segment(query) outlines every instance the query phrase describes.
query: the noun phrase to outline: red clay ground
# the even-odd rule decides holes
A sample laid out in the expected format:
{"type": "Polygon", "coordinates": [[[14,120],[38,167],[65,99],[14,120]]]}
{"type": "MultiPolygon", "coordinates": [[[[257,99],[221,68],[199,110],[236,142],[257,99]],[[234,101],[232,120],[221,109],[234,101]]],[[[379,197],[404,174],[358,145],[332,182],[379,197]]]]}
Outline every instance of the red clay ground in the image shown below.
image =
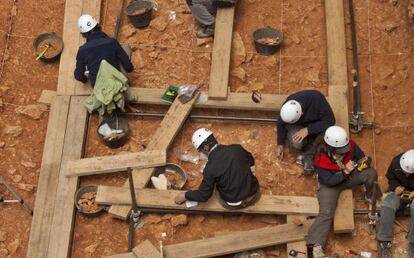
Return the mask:
{"type": "MultiPolygon", "coordinates": [[[[6,36],[11,18],[12,34],[7,45],[6,58],[0,78],[0,156],[1,176],[12,183],[27,202],[33,207],[47,123],[47,112],[38,120],[16,113],[15,108],[35,103],[43,89],[56,90],[58,63],[46,64],[34,61],[32,41],[35,36],[46,31],[62,32],[64,1],[20,1],[2,0],[0,7],[0,61],[6,46],[6,36]],[[15,136],[5,134],[9,126],[21,126],[22,134],[15,136]]],[[[324,1],[272,0],[245,0],[237,6],[234,30],[239,34],[245,48],[246,58],[241,50],[233,51],[231,70],[240,66],[246,73],[245,80],[231,76],[230,85],[232,91],[249,92],[253,89],[260,89],[262,93],[289,94],[302,89],[318,89],[327,95],[327,75],[324,1]],[[268,25],[282,30],[285,40],[281,51],[270,57],[259,56],[255,52],[251,35],[256,28],[268,25]]],[[[367,153],[373,157],[380,176],[380,184],[386,188],[385,171],[393,156],[413,146],[414,123],[409,104],[413,95],[413,69],[410,62],[413,56],[413,28],[407,17],[407,1],[398,1],[397,5],[381,0],[355,1],[361,80],[365,118],[378,124],[379,131],[366,130],[360,135],[354,137],[367,153]]],[[[161,0],[150,27],[143,30],[135,30],[123,16],[120,42],[131,44],[134,50],[132,60],[137,70],[129,76],[133,86],[163,88],[170,84],[198,83],[201,79],[208,81],[212,44],[198,46],[193,34],[194,28],[192,15],[182,13],[184,2],[161,0]],[[177,20],[168,22],[168,13],[171,9],[177,11],[177,20]]],[[[179,164],[192,173],[185,189],[196,189],[201,179],[200,169],[203,162],[197,165],[177,161],[172,150],[177,149],[193,151],[189,140],[192,133],[197,127],[211,127],[223,144],[240,143],[256,156],[256,169],[263,193],[270,194],[315,196],[317,188],[315,179],[301,177],[301,168],[292,163],[294,155],[289,153],[282,163],[275,160],[275,126],[271,124],[259,124],[199,121],[187,121],[171,147],[168,160],[179,164]]],[[[177,215],[161,215],[145,214],[143,218],[145,225],[136,232],[135,245],[148,238],[156,247],[161,239],[164,244],[176,243],[210,237],[214,235],[284,223],[284,216],[188,216],[186,225],[173,226],[170,219],[177,215]],[[163,231],[167,237],[160,237],[163,231]]],[[[86,218],[77,214],[73,257],[98,257],[124,252],[127,248],[127,224],[104,214],[97,218],[86,218]]],[[[0,211],[0,257],[26,257],[31,217],[17,205],[2,205],[0,211]]],[[[96,135],[97,117],[93,116],[90,122],[87,157],[142,150],[159,124],[158,120],[130,119],[132,135],[130,142],[119,150],[111,150],[101,144],[96,135]]],[[[367,218],[359,215],[356,219],[356,229],[353,235],[331,235],[326,252],[331,256],[347,257],[346,250],[375,252],[375,242],[367,233],[367,218]]],[[[105,31],[112,34],[118,0],[104,0],[101,19],[105,31]]],[[[126,177],[111,174],[103,176],[82,178],[81,184],[122,185],[126,177]]],[[[205,114],[260,116],[275,117],[273,113],[222,111],[213,110],[197,112],[205,114]]],[[[405,234],[396,227],[396,257],[401,257],[406,247],[405,234]]],[[[286,257],[284,245],[265,249],[270,257],[286,257]]],[[[357,208],[366,208],[359,189],[355,195],[357,208]]],[[[348,29],[348,62],[350,71],[351,57],[350,34],[348,29]]],[[[148,111],[166,109],[141,106],[140,109],[148,111]]],[[[7,192],[1,190],[1,194],[11,198],[7,192]]]]}

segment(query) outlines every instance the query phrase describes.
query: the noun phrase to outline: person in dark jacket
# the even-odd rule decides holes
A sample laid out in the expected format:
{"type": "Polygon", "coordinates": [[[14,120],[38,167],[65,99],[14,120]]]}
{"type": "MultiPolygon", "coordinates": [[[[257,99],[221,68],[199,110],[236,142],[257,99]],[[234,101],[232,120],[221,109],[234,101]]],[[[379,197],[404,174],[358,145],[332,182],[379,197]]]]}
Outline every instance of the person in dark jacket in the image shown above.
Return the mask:
{"type": "Polygon", "coordinates": [[[218,198],[223,207],[230,209],[238,209],[246,207],[253,204],[259,200],[260,196],[260,191],[258,181],[250,168],[255,164],[252,154],[247,151],[239,144],[225,145],[219,145],[212,132],[205,128],[200,128],[194,132],[192,139],[192,143],[195,148],[208,156],[208,161],[203,172],[203,179],[198,190],[181,193],[175,197],[175,201],[178,205],[186,201],[207,202],[212,195],[215,189],[218,198]]]}
{"type": "Polygon", "coordinates": [[[386,178],[388,179],[388,190],[389,192],[381,204],[381,213],[377,235],[379,257],[387,258],[392,256],[391,247],[392,249],[393,231],[393,226],[396,212],[403,206],[409,205],[410,207],[411,219],[409,231],[407,239],[409,243],[407,253],[407,257],[414,258],[414,206],[412,200],[414,193],[414,148],[404,153],[402,153],[393,158],[386,174],[386,178]],[[408,194],[410,200],[401,201],[401,196],[404,192],[408,194]],[[403,203],[406,201],[410,201],[407,203],[403,203]]]}
{"type": "Polygon", "coordinates": [[[194,17],[201,26],[200,30],[195,33],[198,38],[204,38],[213,36],[215,31],[215,19],[217,8],[213,4],[213,0],[186,0],[187,3],[194,17]]]}
{"type": "Polygon", "coordinates": [[[74,73],[75,79],[84,83],[89,79],[91,83],[92,87],[94,87],[99,69],[101,61],[105,60],[114,67],[119,70],[121,65],[122,65],[126,72],[132,72],[134,68],[128,56],[117,40],[113,38],[110,38],[102,31],[100,26],[95,18],[89,15],[82,15],[78,21],[78,25],[80,32],[86,39],[86,43],[79,48],[76,58],[76,67],[74,73]]]}
{"type": "MultiPolygon", "coordinates": [[[[368,202],[370,201],[374,184],[377,179],[377,174],[374,168],[368,167],[360,171],[355,170],[356,166],[361,159],[365,157],[364,153],[356,143],[348,138],[348,134],[342,127],[336,126],[332,126],[327,129],[321,142],[317,147],[316,153],[314,159],[314,163],[318,175],[319,187],[317,196],[319,204],[319,212],[313,224],[309,230],[307,240],[308,254],[315,258],[326,257],[323,251],[330,229],[333,219],[339,195],[342,190],[352,188],[358,185],[364,185],[366,190],[365,197],[368,202]]],[[[377,198],[381,195],[379,190],[377,198]]]]}
{"type": "Polygon", "coordinates": [[[322,135],[329,126],[333,126],[335,123],[335,118],[332,109],[324,96],[319,91],[313,90],[304,90],[288,96],[280,111],[280,115],[277,124],[277,146],[276,155],[279,159],[283,159],[283,148],[287,141],[292,148],[303,151],[303,155],[299,156],[298,160],[304,165],[304,175],[312,175],[314,171],[313,162],[313,157],[315,150],[313,143],[318,135],[322,135]]]}

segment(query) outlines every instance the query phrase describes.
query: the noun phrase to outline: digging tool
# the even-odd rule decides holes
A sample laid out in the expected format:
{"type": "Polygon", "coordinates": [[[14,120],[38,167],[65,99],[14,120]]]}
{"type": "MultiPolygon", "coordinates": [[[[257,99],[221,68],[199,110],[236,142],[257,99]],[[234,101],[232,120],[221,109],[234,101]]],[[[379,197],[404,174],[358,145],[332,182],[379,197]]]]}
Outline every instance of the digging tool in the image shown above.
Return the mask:
{"type": "Polygon", "coordinates": [[[374,126],[372,122],[364,122],[363,118],[364,112],[362,111],[361,96],[360,84],[359,75],[358,58],[357,41],[354,12],[353,5],[353,0],[349,0],[349,6],[350,20],[352,43],[352,62],[353,66],[352,70],[353,80],[353,99],[354,97],[353,106],[353,110],[351,118],[349,123],[351,124],[350,131],[353,133],[357,133],[361,132],[363,128],[373,128],[374,126]]]}
{"type": "Polygon", "coordinates": [[[6,181],[4,179],[1,175],[0,177],[0,183],[4,185],[9,192],[14,196],[15,200],[4,200],[2,196],[0,196],[0,204],[11,203],[18,203],[31,215],[33,215],[33,211],[25,202],[10,184],[6,181]]]}
{"type": "Polygon", "coordinates": [[[139,223],[141,212],[138,208],[136,200],[136,195],[135,193],[133,179],[132,174],[132,170],[133,169],[129,168],[127,170],[131,195],[131,210],[129,218],[129,222],[128,241],[128,252],[132,251],[134,239],[135,231],[139,223]]]}
{"type": "Polygon", "coordinates": [[[35,60],[37,61],[42,57],[44,56],[51,46],[50,42],[49,44],[48,42],[45,46],[45,49],[37,56],[35,60]]]}
{"type": "Polygon", "coordinates": [[[124,0],[120,0],[117,11],[116,18],[115,26],[114,31],[114,36],[112,36],[116,39],[118,39],[119,32],[121,23],[121,16],[124,3],[124,0]]]}

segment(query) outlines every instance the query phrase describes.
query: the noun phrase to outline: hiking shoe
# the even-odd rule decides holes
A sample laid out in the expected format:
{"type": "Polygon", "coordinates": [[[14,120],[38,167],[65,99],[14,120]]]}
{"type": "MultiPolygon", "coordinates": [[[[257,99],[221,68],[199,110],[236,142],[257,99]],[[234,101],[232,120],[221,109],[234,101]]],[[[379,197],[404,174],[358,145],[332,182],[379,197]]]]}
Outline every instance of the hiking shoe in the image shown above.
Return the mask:
{"type": "Polygon", "coordinates": [[[307,159],[306,156],[303,160],[304,171],[304,175],[307,176],[313,175],[314,171],[314,168],[312,159],[307,159]]]}
{"type": "Polygon", "coordinates": [[[378,258],[392,258],[392,245],[390,241],[378,241],[378,258]]]}
{"type": "Polygon", "coordinates": [[[303,164],[304,156],[302,155],[298,155],[295,160],[295,163],[301,166],[305,165],[303,164]]]}
{"type": "Polygon", "coordinates": [[[414,243],[409,243],[407,251],[407,258],[414,258],[414,243]]]}
{"type": "Polygon", "coordinates": [[[313,253],[313,258],[327,258],[327,257],[324,253],[322,247],[319,245],[317,245],[313,247],[312,255],[313,253]]]}
{"type": "Polygon", "coordinates": [[[199,38],[205,38],[214,36],[214,26],[208,26],[204,28],[203,28],[196,32],[196,37],[199,38]]]}

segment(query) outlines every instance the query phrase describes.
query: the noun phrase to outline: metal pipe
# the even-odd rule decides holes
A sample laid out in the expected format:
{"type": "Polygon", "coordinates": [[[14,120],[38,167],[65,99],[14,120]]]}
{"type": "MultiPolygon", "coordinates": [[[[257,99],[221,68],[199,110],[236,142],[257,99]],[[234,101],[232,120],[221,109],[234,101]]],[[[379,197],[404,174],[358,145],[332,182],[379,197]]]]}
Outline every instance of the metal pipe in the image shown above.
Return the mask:
{"type": "MultiPolygon", "coordinates": [[[[188,117],[192,119],[213,120],[235,121],[257,122],[270,123],[276,123],[278,119],[274,118],[266,118],[246,117],[224,116],[218,116],[198,115],[191,115],[188,117]]],[[[134,112],[123,112],[125,113],[121,113],[121,115],[134,116],[148,117],[157,118],[162,118],[167,114],[163,113],[156,113],[134,112]]]]}

